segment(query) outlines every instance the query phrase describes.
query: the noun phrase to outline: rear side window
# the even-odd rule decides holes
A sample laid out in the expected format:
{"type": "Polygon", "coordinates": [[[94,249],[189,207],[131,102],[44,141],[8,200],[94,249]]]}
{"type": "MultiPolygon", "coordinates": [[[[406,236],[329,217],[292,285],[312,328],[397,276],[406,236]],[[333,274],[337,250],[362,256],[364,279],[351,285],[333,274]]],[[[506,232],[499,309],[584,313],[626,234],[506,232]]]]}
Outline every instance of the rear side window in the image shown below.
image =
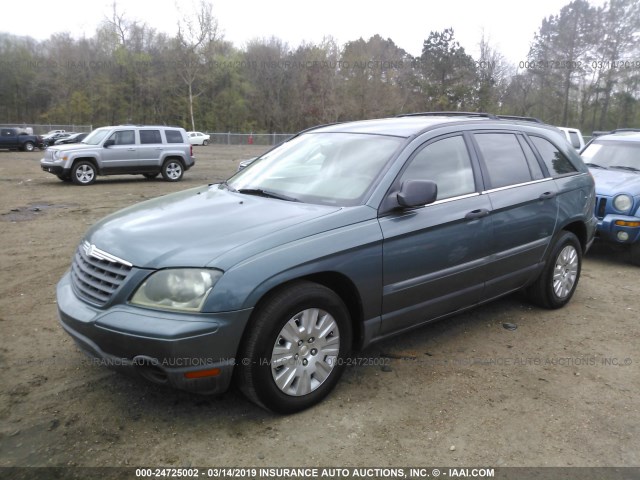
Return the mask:
{"type": "Polygon", "coordinates": [[[167,143],[184,143],[184,141],[181,132],[177,130],[165,130],[166,140],[167,138],[167,143]]]}
{"type": "Polygon", "coordinates": [[[555,177],[567,174],[575,173],[577,170],[565,156],[550,142],[542,137],[530,136],[533,143],[543,160],[551,176],[555,177]]]}
{"type": "Polygon", "coordinates": [[[140,136],[140,140],[141,144],[157,144],[162,143],[160,132],[159,130],[140,130],[139,132],[140,136]]]}
{"type": "Polygon", "coordinates": [[[515,134],[507,133],[477,133],[474,137],[478,145],[484,161],[489,178],[489,188],[496,188],[528,182],[532,180],[529,164],[515,134]]]}

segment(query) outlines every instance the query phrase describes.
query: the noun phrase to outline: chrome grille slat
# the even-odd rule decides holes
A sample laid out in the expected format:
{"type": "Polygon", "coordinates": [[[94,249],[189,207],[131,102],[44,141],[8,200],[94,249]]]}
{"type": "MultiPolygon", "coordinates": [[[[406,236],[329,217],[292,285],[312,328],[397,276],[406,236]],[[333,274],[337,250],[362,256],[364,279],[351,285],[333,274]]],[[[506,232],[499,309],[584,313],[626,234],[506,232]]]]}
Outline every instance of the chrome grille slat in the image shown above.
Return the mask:
{"type": "Polygon", "coordinates": [[[85,274],[98,279],[101,283],[114,285],[114,291],[120,283],[127,275],[115,274],[101,267],[97,267],[87,262],[78,254],[76,254],[76,262],[73,264],[85,274]]]}
{"type": "Polygon", "coordinates": [[[76,251],[71,268],[71,276],[72,284],[77,295],[92,303],[102,306],[108,302],[124,281],[131,270],[132,266],[111,255],[83,242],[76,251]]]}

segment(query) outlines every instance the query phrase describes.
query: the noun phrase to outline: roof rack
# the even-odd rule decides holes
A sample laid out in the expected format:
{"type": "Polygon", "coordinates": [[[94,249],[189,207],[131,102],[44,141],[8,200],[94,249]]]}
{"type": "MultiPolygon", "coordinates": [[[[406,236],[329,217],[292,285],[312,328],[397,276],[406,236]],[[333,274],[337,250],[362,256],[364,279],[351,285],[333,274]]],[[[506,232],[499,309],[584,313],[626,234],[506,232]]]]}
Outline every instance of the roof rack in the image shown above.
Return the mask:
{"type": "Polygon", "coordinates": [[[497,115],[498,119],[515,120],[532,122],[536,123],[543,124],[545,123],[541,120],[537,118],[533,117],[520,116],[508,115],[497,115]]]}
{"type": "Polygon", "coordinates": [[[620,128],[609,131],[593,131],[592,133],[592,137],[596,137],[604,135],[619,133],[640,132],[640,129],[636,128],[620,128]]]}
{"type": "Polygon", "coordinates": [[[397,117],[427,116],[462,116],[481,117],[485,118],[498,119],[497,115],[487,113],[477,112],[471,112],[449,111],[441,111],[439,112],[426,112],[410,113],[397,115],[397,117]]]}

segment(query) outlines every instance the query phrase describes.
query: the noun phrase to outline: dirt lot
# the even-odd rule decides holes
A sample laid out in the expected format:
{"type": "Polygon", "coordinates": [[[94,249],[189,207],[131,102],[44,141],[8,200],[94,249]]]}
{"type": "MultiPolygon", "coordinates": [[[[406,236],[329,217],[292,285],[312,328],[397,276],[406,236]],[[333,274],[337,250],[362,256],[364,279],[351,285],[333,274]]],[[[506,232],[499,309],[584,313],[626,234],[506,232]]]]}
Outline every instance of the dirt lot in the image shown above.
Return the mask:
{"type": "Polygon", "coordinates": [[[226,178],[235,170],[238,160],[260,153],[261,147],[197,147],[198,164],[178,184],[146,180],[141,177],[102,177],[92,187],[75,187],[39,170],[40,153],[0,152],[0,426],[0,466],[373,466],[640,466],[640,411],[640,321],[638,267],[631,266],[625,256],[598,247],[586,257],[578,293],[567,307],[558,311],[539,310],[515,295],[452,319],[420,329],[360,352],[333,394],[320,406],[296,415],[284,417],[265,413],[233,390],[221,397],[203,397],[163,388],[92,365],[57,324],[54,286],[70,263],[71,255],[87,228],[106,214],[144,199],[226,178]],[[390,369],[374,365],[381,357],[390,360],[390,369]],[[503,327],[504,322],[518,325],[514,331],[503,327]]]}

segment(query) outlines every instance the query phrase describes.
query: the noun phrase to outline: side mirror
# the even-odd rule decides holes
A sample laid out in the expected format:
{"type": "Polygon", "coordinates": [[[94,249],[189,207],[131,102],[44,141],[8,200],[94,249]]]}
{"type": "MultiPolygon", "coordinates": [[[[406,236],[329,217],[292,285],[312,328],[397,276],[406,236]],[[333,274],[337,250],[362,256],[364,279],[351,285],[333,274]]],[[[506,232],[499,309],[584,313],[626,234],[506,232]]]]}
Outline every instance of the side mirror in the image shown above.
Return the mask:
{"type": "Polygon", "coordinates": [[[110,139],[106,141],[105,141],[103,145],[104,148],[107,148],[111,146],[115,145],[115,140],[111,139],[110,139]]]}
{"type": "Polygon", "coordinates": [[[435,182],[427,180],[407,180],[402,183],[400,191],[397,194],[397,198],[398,204],[402,207],[409,208],[421,206],[432,203],[437,199],[437,185],[435,182]]]}

